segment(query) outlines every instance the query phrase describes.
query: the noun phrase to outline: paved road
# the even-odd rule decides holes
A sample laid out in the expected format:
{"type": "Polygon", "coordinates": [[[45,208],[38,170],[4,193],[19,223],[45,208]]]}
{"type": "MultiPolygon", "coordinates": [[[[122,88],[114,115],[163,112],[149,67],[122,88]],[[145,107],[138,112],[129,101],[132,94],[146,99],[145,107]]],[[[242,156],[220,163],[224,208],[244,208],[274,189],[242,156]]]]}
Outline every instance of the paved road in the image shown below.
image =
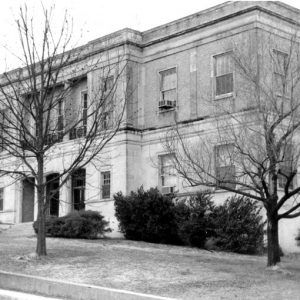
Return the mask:
{"type": "Polygon", "coordinates": [[[55,298],[51,298],[24,293],[12,291],[4,290],[0,289],[0,300],[61,300],[63,299],[55,298]]]}

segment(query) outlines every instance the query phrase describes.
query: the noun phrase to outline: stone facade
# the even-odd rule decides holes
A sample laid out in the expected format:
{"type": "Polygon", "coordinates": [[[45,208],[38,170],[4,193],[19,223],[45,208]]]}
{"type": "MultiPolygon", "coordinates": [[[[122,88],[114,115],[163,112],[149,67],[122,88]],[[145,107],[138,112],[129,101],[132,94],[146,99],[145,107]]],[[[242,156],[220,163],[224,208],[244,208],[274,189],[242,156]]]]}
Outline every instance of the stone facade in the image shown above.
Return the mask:
{"type": "MultiPolygon", "coordinates": [[[[187,134],[211,134],[211,115],[218,105],[226,105],[234,111],[243,110],[250,105],[245,94],[237,87],[243,84],[238,74],[234,74],[234,92],[227,97],[214,99],[214,57],[232,50],[233,43],[251,48],[256,37],[266,38],[270,32],[284,48],[285,42],[299,25],[299,10],[279,2],[244,2],[228,2],[158,27],[142,32],[129,29],[124,29],[93,41],[81,47],[89,58],[81,58],[85,61],[104,54],[122,50],[127,62],[126,71],[131,79],[128,84],[131,92],[130,101],[127,102],[124,119],[126,124],[104,150],[105,162],[96,168],[91,164],[86,167],[86,185],[85,189],[86,209],[98,210],[102,212],[114,230],[113,235],[118,235],[118,225],[114,216],[113,193],[120,191],[126,194],[142,185],[146,188],[157,186],[161,189],[163,184],[159,168],[161,158],[165,153],[161,141],[172,124],[176,121],[186,128],[187,134]],[[102,198],[104,172],[110,172],[110,196],[102,198]],[[174,102],[163,102],[162,92],[170,93],[165,98],[174,102]],[[164,87],[164,78],[169,86],[164,87]]],[[[1,177],[0,186],[4,188],[3,200],[4,204],[0,216],[1,222],[22,223],[22,203],[24,196],[24,183],[14,181],[8,177],[1,177]]],[[[280,223],[280,238],[283,249],[294,252],[300,250],[296,244],[295,237],[300,224],[297,219],[280,223]]],[[[64,200],[59,204],[59,215],[64,215],[72,210],[72,188],[70,182],[60,190],[59,198],[64,200]]],[[[97,85],[97,69],[87,75],[86,80],[74,89],[74,102],[81,91],[87,89],[89,93],[93,86],[97,85]]],[[[46,168],[46,173],[59,173],[62,166],[60,155],[54,155],[46,168]]],[[[190,192],[194,190],[185,186],[180,178],[176,176],[172,183],[180,193],[190,192]]],[[[72,141],[65,140],[61,143],[65,153],[72,148],[72,141]]],[[[215,201],[223,201],[229,194],[218,190],[215,201]]],[[[34,203],[34,217],[38,212],[34,203]]]]}

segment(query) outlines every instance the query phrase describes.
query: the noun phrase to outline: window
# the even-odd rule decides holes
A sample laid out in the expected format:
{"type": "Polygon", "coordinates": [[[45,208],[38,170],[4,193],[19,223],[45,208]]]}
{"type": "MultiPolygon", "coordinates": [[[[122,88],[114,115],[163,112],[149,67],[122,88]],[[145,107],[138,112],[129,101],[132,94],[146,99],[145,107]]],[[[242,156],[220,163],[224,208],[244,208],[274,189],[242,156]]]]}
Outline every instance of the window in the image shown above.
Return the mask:
{"type": "Polygon", "coordinates": [[[47,138],[45,142],[46,145],[53,144],[59,142],[61,142],[63,138],[63,131],[64,127],[63,120],[63,99],[60,98],[54,101],[58,103],[55,103],[55,107],[53,109],[54,114],[51,119],[48,133],[47,138]],[[51,122],[53,119],[53,123],[51,122]]]}
{"type": "Polygon", "coordinates": [[[113,90],[114,84],[114,76],[109,76],[107,77],[102,79],[103,88],[103,92],[105,93],[109,93],[113,90]]]}
{"type": "Polygon", "coordinates": [[[102,189],[102,199],[105,199],[110,198],[111,179],[111,175],[109,171],[105,172],[103,172],[101,173],[102,189]]]}
{"type": "Polygon", "coordinates": [[[104,91],[103,98],[104,96],[102,107],[102,123],[101,130],[105,130],[110,128],[112,126],[113,118],[113,112],[114,102],[113,102],[115,90],[114,92],[114,76],[110,76],[104,79],[103,80],[103,93],[104,91]]]}
{"type": "Polygon", "coordinates": [[[235,188],[235,183],[231,181],[235,181],[235,166],[233,162],[233,152],[234,148],[232,144],[225,144],[223,145],[219,145],[215,147],[215,156],[216,170],[217,186],[221,185],[224,187],[235,188]]]}
{"type": "Polygon", "coordinates": [[[4,189],[2,188],[0,188],[0,211],[3,211],[4,204],[3,206],[4,202],[3,196],[4,192],[4,189]]]}
{"type": "Polygon", "coordinates": [[[88,96],[87,91],[83,91],[81,94],[82,106],[82,124],[85,128],[87,125],[87,119],[88,103],[88,96]]]}
{"type": "Polygon", "coordinates": [[[81,113],[82,126],[80,126],[73,128],[70,132],[70,137],[71,141],[73,139],[80,138],[86,136],[87,128],[88,109],[88,95],[87,91],[82,91],[81,94],[81,103],[82,115],[81,113]]]}
{"type": "Polygon", "coordinates": [[[160,94],[159,109],[161,110],[174,108],[176,106],[177,92],[177,72],[176,67],[170,69],[159,72],[160,76],[160,94]]]}
{"type": "Polygon", "coordinates": [[[0,151],[1,153],[4,149],[4,134],[5,128],[4,130],[5,123],[4,125],[5,120],[4,111],[2,111],[4,110],[0,111],[0,151]]]}
{"type": "Polygon", "coordinates": [[[281,52],[277,50],[274,50],[274,81],[275,89],[274,87],[275,92],[279,94],[279,95],[283,95],[287,93],[287,72],[288,54],[281,52]]]}
{"type": "Polygon", "coordinates": [[[231,93],[233,92],[233,70],[231,52],[226,53],[215,56],[214,57],[214,70],[215,90],[215,96],[219,96],[231,93]]]}
{"type": "Polygon", "coordinates": [[[175,169],[173,161],[174,159],[174,154],[167,154],[165,155],[161,155],[160,158],[160,176],[162,189],[167,188],[171,188],[169,192],[173,192],[177,184],[177,173],[175,169]]]}
{"type": "Polygon", "coordinates": [[[57,122],[57,126],[58,132],[62,132],[64,127],[64,120],[63,116],[64,112],[63,107],[63,99],[60,98],[58,101],[58,111],[57,122]]]}
{"type": "Polygon", "coordinates": [[[86,174],[85,169],[76,169],[72,175],[72,198],[73,210],[81,210],[85,208],[85,190],[86,178],[86,174]]]}
{"type": "MultiPolygon", "coordinates": [[[[282,158],[282,162],[279,165],[279,169],[280,171],[278,177],[278,184],[280,188],[285,188],[288,179],[291,175],[294,170],[293,165],[293,148],[291,144],[286,144],[283,150],[282,158]]],[[[288,188],[292,189],[293,187],[293,179],[290,183],[288,188]]]]}

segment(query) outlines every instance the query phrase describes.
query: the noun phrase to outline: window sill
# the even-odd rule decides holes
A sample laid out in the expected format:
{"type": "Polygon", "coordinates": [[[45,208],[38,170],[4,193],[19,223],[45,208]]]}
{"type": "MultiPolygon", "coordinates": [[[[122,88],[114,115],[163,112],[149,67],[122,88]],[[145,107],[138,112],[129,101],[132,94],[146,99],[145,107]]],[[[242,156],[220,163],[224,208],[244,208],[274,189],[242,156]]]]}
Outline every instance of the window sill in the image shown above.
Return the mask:
{"type": "Polygon", "coordinates": [[[172,107],[174,108],[164,109],[160,109],[159,108],[158,113],[161,114],[174,111],[176,110],[176,107],[172,107]]]}
{"type": "Polygon", "coordinates": [[[215,101],[222,100],[230,98],[235,98],[235,93],[233,92],[229,93],[220,95],[215,95],[214,98],[215,101]]]}

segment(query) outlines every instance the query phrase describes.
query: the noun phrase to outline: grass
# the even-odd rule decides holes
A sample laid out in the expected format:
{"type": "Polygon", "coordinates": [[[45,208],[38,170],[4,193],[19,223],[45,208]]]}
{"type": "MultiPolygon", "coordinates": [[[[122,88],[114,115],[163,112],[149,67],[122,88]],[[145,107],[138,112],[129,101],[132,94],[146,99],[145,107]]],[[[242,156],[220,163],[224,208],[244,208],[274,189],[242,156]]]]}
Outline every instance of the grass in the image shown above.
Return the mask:
{"type": "Polygon", "coordinates": [[[300,256],[283,257],[282,268],[276,271],[266,269],[266,257],[241,255],[221,252],[211,252],[193,248],[154,244],[122,240],[76,240],[51,238],[47,239],[48,256],[40,260],[26,259],[26,255],[34,251],[36,240],[32,234],[24,237],[17,234],[10,234],[11,229],[0,233],[0,270],[15,272],[96,285],[177,298],[180,299],[300,299],[300,256]]]}

